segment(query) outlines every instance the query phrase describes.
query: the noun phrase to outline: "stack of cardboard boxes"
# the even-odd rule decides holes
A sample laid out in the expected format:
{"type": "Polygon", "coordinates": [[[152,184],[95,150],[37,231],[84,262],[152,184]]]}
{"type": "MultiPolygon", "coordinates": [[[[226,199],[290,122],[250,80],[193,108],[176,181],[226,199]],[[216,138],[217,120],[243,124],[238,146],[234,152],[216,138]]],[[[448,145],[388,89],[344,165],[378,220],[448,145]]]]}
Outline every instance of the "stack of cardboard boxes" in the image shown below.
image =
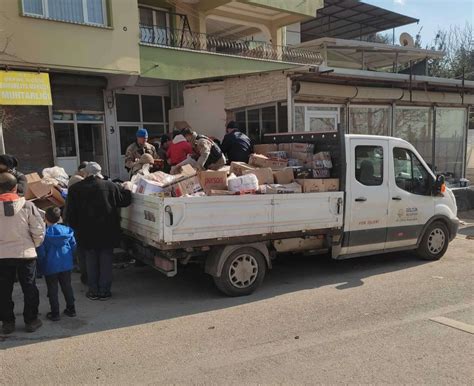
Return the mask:
{"type": "Polygon", "coordinates": [[[339,179],[330,177],[332,165],[330,152],[319,152],[314,155],[314,144],[302,143],[285,143],[280,145],[275,144],[255,145],[255,153],[250,156],[249,163],[235,162],[217,171],[206,170],[208,171],[197,172],[189,165],[183,166],[180,174],[173,176],[158,172],[142,178],[136,188],[136,193],[175,197],[187,196],[220,195],[304,193],[339,191],[339,179]]]}
{"type": "Polygon", "coordinates": [[[28,188],[25,194],[25,199],[32,202],[40,209],[45,210],[50,207],[57,207],[62,208],[65,204],[65,200],[61,192],[61,188],[57,185],[50,184],[51,180],[46,181],[46,180],[41,178],[38,173],[33,173],[25,176],[28,183],[28,188]]]}

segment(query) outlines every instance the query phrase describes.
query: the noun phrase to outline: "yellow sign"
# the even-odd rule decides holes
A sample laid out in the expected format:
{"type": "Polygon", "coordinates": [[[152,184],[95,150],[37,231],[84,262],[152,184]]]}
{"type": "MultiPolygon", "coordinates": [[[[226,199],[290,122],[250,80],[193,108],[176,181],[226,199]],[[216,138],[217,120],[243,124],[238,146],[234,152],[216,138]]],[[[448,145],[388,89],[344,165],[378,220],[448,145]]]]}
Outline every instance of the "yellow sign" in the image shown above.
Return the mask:
{"type": "Polygon", "coordinates": [[[52,105],[52,101],[49,77],[49,73],[16,72],[18,71],[0,71],[0,105],[52,105]]]}

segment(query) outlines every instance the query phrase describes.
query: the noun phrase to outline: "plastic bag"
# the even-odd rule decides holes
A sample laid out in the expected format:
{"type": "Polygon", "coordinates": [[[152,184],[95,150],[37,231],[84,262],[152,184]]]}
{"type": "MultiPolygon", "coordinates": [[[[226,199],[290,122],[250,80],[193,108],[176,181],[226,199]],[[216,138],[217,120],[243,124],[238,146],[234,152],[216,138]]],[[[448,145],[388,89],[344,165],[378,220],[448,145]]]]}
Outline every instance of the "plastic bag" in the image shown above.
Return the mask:
{"type": "Polygon", "coordinates": [[[52,167],[43,169],[42,173],[43,177],[43,181],[49,184],[58,185],[62,187],[67,188],[68,186],[69,177],[68,175],[63,168],[56,166],[52,167]]]}
{"type": "Polygon", "coordinates": [[[228,190],[235,192],[256,191],[259,189],[258,178],[253,174],[247,174],[242,176],[233,178],[228,178],[228,190]]]}

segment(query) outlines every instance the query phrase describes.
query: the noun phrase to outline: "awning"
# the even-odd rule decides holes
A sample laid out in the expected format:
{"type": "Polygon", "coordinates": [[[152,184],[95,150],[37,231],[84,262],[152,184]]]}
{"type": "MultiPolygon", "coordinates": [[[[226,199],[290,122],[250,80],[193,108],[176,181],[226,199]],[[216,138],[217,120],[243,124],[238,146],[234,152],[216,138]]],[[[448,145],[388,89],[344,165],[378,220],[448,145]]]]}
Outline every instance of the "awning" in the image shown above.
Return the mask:
{"type": "Polygon", "coordinates": [[[324,0],[324,7],[318,10],[315,19],[302,23],[301,28],[301,42],[317,39],[317,38],[330,37],[346,39],[353,39],[409,24],[416,23],[420,20],[418,19],[403,15],[375,6],[364,3],[357,0],[324,0]]]}

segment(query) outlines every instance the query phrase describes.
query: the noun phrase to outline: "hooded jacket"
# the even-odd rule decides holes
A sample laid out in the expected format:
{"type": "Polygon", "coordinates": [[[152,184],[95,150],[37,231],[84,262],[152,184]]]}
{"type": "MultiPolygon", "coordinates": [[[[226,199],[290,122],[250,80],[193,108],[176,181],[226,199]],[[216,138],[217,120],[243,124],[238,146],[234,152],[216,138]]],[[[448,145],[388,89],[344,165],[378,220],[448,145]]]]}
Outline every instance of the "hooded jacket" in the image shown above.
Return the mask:
{"type": "Polygon", "coordinates": [[[238,130],[234,130],[234,131],[230,133],[225,135],[222,143],[221,148],[222,152],[227,155],[227,159],[231,162],[244,162],[248,163],[250,155],[253,151],[253,147],[251,141],[248,136],[238,130]]]}
{"type": "Polygon", "coordinates": [[[170,165],[174,166],[179,164],[186,159],[188,154],[193,154],[193,149],[190,143],[188,143],[186,139],[183,135],[179,134],[174,138],[167,151],[167,157],[170,161],[170,165]]]}
{"type": "Polygon", "coordinates": [[[47,227],[44,242],[37,250],[38,258],[38,264],[39,272],[46,276],[58,273],[72,270],[73,266],[73,253],[76,247],[76,243],[73,230],[65,225],[60,224],[56,224],[51,226],[47,227]]]}
{"type": "Polygon", "coordinates": [[[27,202],[24,198],[20,198],[15,194],[8,193],[0,195],[0,259],[9,258],[23,258],[27,259],[36,258],[37,254],[35,248],[41,245],[44,238],[45,225],[37,208],[31,202],[27,202]]]}

